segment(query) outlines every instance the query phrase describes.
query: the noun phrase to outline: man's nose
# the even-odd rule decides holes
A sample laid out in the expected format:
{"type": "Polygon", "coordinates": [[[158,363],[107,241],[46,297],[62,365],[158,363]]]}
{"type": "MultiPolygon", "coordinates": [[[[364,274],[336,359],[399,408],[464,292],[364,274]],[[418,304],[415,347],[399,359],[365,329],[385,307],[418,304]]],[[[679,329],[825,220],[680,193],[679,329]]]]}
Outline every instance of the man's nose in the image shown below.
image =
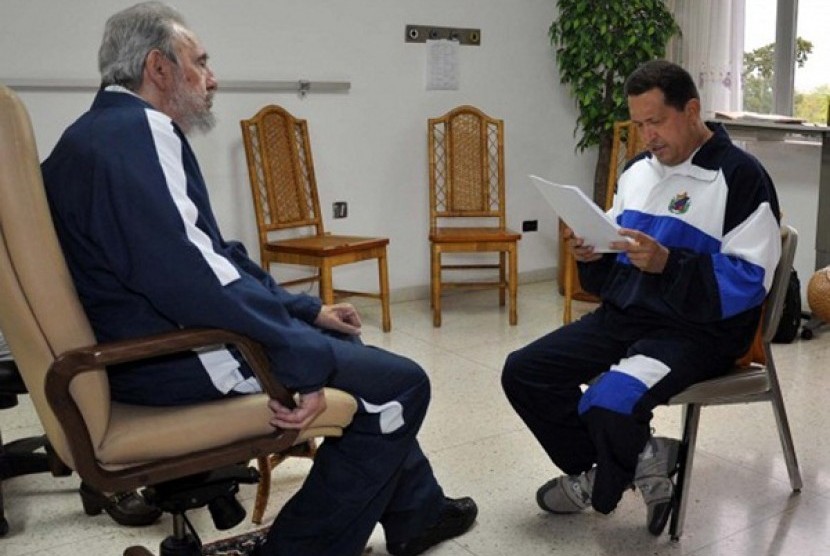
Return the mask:
{"type": "Polygon", "coordinates": [[[213,71],[208,68],[208,74],[206,82],[206,86],[208,90],[216,90],[218,87],[218,82],[213,71]]]}

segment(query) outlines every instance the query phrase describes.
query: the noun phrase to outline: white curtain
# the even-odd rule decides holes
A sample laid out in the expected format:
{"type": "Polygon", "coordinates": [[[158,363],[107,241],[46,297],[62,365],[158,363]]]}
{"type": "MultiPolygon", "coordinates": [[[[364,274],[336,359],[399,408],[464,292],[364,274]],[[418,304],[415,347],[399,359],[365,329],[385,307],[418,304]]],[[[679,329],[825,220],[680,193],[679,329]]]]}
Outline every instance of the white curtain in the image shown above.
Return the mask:
{"type": "Polygon", "coordinates": [[[700,92],[704,119],[713,117],[715,111],[738,111],[742,109],[741,71],[743,62],[745,7],[745,0],[665,0],[666,6],[670,9],[682,31],[682,36],[671,41],[667,51],[667,57],[685,68],[695,80],[700,92]]]}

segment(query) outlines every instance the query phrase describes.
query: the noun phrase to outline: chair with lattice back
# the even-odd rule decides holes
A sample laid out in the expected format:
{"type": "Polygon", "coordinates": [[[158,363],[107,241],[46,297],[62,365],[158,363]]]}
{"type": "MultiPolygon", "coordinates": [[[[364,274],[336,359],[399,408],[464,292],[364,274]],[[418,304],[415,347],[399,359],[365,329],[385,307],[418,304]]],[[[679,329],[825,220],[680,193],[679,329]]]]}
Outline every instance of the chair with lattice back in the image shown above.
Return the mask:
{"type": "Polygon", "coordinates": [[[281,282],[284,286],[317,281],[321,298],[325,304],[333,304],[335,297],[358,296],[380,299],[382,309],[382,327],[385,333],[391,329],[387,259],[388,238],[329,234],[325,232],[321,211],[306,120],[297,119],[280,106],[270,105],[263,108],[252,118],[240,121],[258,227],[261,264],[269,272],[271,264],[301,265],[314,268],[315,272],[312,276],[281,282]],[[362,292],[334,289],[332,281],[332,268],[339,266],[369,260],[378,260],[379,293],[362,292]]]}
{"type": "MultiPolygon", "coordinates": [[[[614,122],[612,148],[609,159],[610,160],[604,210],[609,210],[612,204],[618,177],[629,160],[645,148],[633,122],[627,120],[614,122]]],[[[562,246],[562,255],[559,262],[563,265],[563,294],[564,298],[563,319],[564,325],[572,321],[572,303],[574,299],[582,301],[599,302],[598,298],[582,289],[579,280],[576,263],[572,254],[562,246]]],[[[560,233],[564,226],[560,225],[560,233]]]]}
{"type": "Polygon", "coordinates": [[[441,326],[441,296],[443,288],[499,288],[499,305],[504,306],[509,295],[509,324],[517,324],[517,244],[522,235],[506,227],[504,156],[504,126],[502,120],[491,118],[473,106],[460,106],[441,116],[428,120],[428,138],[430,201],[431,299],[434,326],[441,326]],[[498,263],[474,264],[443,264],[442,255],[449,253],[454,254],[498,252],[498,263]],[[481,270],[498,268],[498,278],[494,280],[482,280],[477,275],[474,280],[455,282],[443,280],[443,271],[481,270]]]}

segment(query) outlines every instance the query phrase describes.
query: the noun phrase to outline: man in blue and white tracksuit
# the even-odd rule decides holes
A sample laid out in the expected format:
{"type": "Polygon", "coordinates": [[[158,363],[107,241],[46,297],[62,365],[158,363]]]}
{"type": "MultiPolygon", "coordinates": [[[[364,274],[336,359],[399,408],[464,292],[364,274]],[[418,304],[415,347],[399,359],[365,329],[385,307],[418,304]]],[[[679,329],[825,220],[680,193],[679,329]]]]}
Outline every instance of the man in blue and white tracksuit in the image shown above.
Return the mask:
{"type": "MultiPolygon", "coordinates": [[[[114,341],[191,327],[224,328],[246,336],[263,345],[278,381],[299,395],[298,408],[287,408],[272,400],[274,426],[300,429],[324,409],[324,386],[332,386],[354,395],[359,411],[341,438],[328,439],[320,448],[305,484],[280,512],[260,554],[273,556],[358,556],[378,521],[383,525],[390,554],[412,556],[469,529],[477,514],[471,498],[446,499],[416,438],[430,400],[430,385],[426,373],[412,360],[359,343],[360,319],[351,304],[323,305],[318,298],[287,292],[247,256],[241,244],[223,239],[212,210],[200,168],[185,133],[212,127],[211,103],[217,84],[200,41],[187,27],[178,12],[156,1],[125,9],[108,19],[98,58],[103,84],[89,111],[69,127],[41,167],[55,226],[80,298],[99,342],[114,341]]],[[[261,391],[240,354],[224,345],[191,353],[108,369],[113,399],[134,404],[177,405],[261,391]]]]}
{"type": "Polygon", "coordinates": [[[723,127],[701,121],[699,96],[690,75],[680,67],[661,60],[642,65],[625,83],[630,114],[648,150],[630,161],[621,175],[610,214],[622,228],[620,241],[613,244],[621,252],[600,254],[568,230],[566,238],[578,262],[580,281],[585,290],[598,294],[603,302],[597,310],[507,356],[502,379],[507,397],[563,475],[548,482],[537,492],[537,502],[551,513],[571,513],[591,506],[606,514],[615,508],[623,493],[632,483],[641,488],[648,507],[648,529],[659,535],[670,515],[673,486],[668,477],[676,460],[677,441],[650,438],[651,409],[692,384],[725,373],[750,346],[780,253],[779,208],[773,184],[757,160],[733,145],[723,127]],[[656,452],[664,451],[662,462],[653,459],[656,452]],[[591,384],[584,393],[580,385],[591,384]]]}

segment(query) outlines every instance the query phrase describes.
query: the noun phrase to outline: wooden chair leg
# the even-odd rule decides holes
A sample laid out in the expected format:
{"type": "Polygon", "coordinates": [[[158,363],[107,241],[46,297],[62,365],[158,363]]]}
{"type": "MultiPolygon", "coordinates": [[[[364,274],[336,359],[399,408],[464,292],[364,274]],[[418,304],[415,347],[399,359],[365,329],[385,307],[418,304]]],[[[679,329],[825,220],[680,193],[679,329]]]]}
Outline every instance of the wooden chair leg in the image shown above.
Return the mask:
{"type": "Polygon", "coordinates": [[[506,253],[502,251],[503,252],[499,252],[499,305],[504,307],[506,300],[506,286],[512,286],[512,280],[509,284],[506,282],[507,274],[505,269],[506,261],[506,253]]]}
{"type": "Polygon", "coordinates": [[[261,524],[264,513],[267,507],[270,491],[272,470],[284,461],[289,457],[305,457],[313,460],[316,455],[317,449],[317,443],[313,438],[307,441],[294,447],[286,453],[280,454],[273,454],[266,456],[261,456],[257,458],[257,463],[260,474],[260,480],[258,486],[251,518],[253,523],[257,524],[261,524]]]}
{"type": "Polygon", "coordinates": [[[256,524],[261,524],[270,494],[271,478],[271,468],[269,456],[261,456],[257,458],[257,465],[260,475],[252,515],[252,522],[256,524]]]}
{"type": "Polygon", "coordinates": [[[387,260],[386,249],[378,260],[379,272],[379,281],[382,310],[382,328],[384,332],[389,332],[391,328],[390,299],[387,260]]]}
{"type": "Polygon", "coordinates": [[[563,324],[569,324],[572,320],[572,304],[574,288],[574,273],[576,272],[575,261],[572,254],[568,252],[564,257],[564,271],[563,275],[564,285],[563,318],[563,324]]]}
{"type": "Polygon", "coordinates": [[[434,327],[441,327],[441,255],[439,250],[433,246],[431,256],[431,300],[433,311],[433,323],[434,327]]]}
{"type": "Polygon", "coordinates": [[[320,277],[319,294],[323,304],[330,305],[334,303],[334,296],[332,278],[332,268],[329,263],[324,261],[320,269],[320,277]]]}
{"type": "Polygon", "coordinates": [[[516,245],[513,244],[509,252],[509,294],[510,298],[509,317],[509,325],[517,325],[517,300],[518,278],[517,255],[516,245]]]}

